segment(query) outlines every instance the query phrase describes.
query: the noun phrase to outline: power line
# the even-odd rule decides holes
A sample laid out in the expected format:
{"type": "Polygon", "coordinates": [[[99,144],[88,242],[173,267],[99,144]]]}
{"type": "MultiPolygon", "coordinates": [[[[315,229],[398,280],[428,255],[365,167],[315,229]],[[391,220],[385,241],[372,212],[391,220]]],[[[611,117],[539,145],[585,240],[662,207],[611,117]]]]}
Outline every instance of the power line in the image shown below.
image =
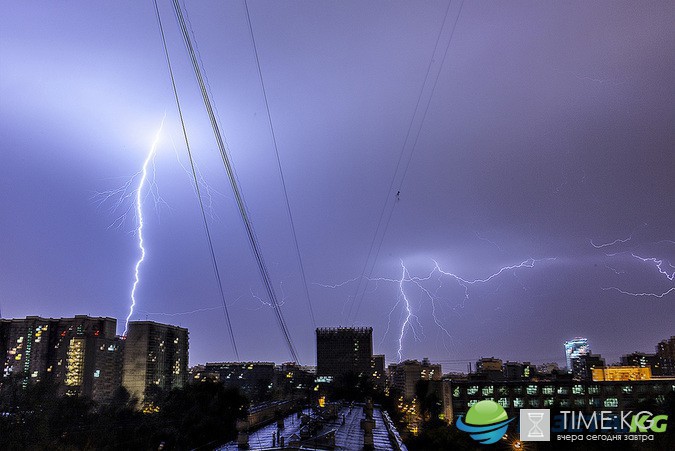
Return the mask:
{"type": "Polygon", "coordinates": [[[231,343],[237,360],[239,360],[239,355],[226,301],[221,278],[205,211],[195,165],[187,134],[183,115],[178,94],[165,36],[157,1],[158,0],[154,0],[155,10],[163,45],[166,60],[170,76],[175,100],[182,128],[183,135],[188,155],[193,178],[202,218],[203,225],[207,239],[213,268],[217,282],[222,304],[228,327],[231,343]]]}
{"type": "Polygon", "coordinates": [[[251,21],[247,0],[244,0],[247,20],[254,51],[256,62],[267,114],[267,117],[272,138],[282,186],[293,237],[298,260],[301,271],[302,280],[312,322],[314,328],[316,328],[316,323],[311,300],[309,292],[304,267],[300,251],[292,213],[288,197],[286,185],[279,154],[276,136],[273,125],[267,94],[261,69],[260,61],[251,21]]]}
{"type": "Polygon", "coordinates": [[[278,323],[288,347],[290,354],[295,361],[299,362],[288,328],[282,314],[260,247],[247,211],[245,203],[231,164],[223,138],[218,125],[204,81],[178,0],[173,0],[174,10],[183,38],[201,93],[203,102],[211,123],[212,128],[231,187],[246,231],[250,246],[256,260],[261,277],[274,311],[278,323]]]}
{"type": "Polygon", "coordinates": [[[436,51],[447,20],[452,0],[450,0],[446,9],[445,16],[435,44],[431,59],[427,68],[424,81],[409,126],[398,161],[387,192],[386,197],[371,244],[370,249],[351,304],[347,318],[351,315],[352,308],[356,303],[356,308],[353,319],[355,321],[359,311],[370,279],[378,258],[396,203],[393,203],[383,228],[368,275],[364,277],[380,228],[388,204],[394,191],[399,193],[404,181],[421,132],[422,126],[424,122],[444,63],[463,7],[464,0],[461,3],[456,17],[437,73],[435,78],[413,142],[411,151],[401,176],[396,190],[392,189],[394,185],[404,153],[405,149],[410,137],[413,126],[430,73],[436,51]],[[364,287],[359,298],[359,291],[362,281],[364,281],[364,287]]]}

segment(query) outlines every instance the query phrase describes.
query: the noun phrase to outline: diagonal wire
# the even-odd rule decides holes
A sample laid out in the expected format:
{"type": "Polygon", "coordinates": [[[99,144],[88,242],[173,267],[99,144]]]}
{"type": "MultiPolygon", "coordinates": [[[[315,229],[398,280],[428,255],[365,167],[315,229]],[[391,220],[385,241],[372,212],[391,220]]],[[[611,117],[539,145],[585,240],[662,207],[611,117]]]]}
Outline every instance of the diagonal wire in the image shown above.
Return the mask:
{"type": "Polygon", "coordinates": [[[221,278],[206,215],[195,165],[186,130],[186,128],[178,94],[174,75],[169,55],[159,9],[157,4],[157,0],[154,0],[154,6],[161,36],[166,60],[171,80],[175,100],[182,128],[183,135],[189,159],[192,174],[195,184],[196,192],[202,217],[203,225],[206,235],[209,247],[213,269],[216,278],[224,312],[228,327],[231,343],[237,360],[239,360],[239,355],[226,301],[221,278]]]}
{"type": "MultiPolygon", "coordinates": [[[[348,312],[347,321],[351,317],[352,307],[356,305],[353,321],[355,321],[364,297],[368,283],[374,269],[396,204],[392,205],[383,228],[368,275],[365,275],[379,232],[393,189],[406,146],[409,141],[415,118],[420,107],[422,96],[428,81],[435,54],[447,20],[452,0],[450,0],[445,12],[445,16],[437,37],[433,53],[426,72],[424,81],[415,107],[398,161],[387,192],[387,196],[383,205],[367,258],[348,312]],[[362,281],[364,285],[363,290],[359,293],[362,281]]],[[[402,186],[419,138],[422,126],[424,122],[444,63],[465,1],[462,0],[456,17],[434,82],[412,145],[412,149],[404,168],[398,184],[398,193],[402,186]]]]}
{"type": "Polygon", "coordinates": [[[201,93],[203,102],[211,123],[214,135],[241,217],[245,227],[250,246],[256,260],[261,277],[276,316],[277,322],[281,330],[291,355],[295,361],[299,362],[287,325],[284,318],[265,263],[260,247],[247,211],[244,199],[239,186],[221,133],[215,115],[194,50],[180,4],[177,0],[173,0],[174,12],[180,28],[183,38],[201,93]]]}
{"type": "Polygon", "coordinates": [[[269,126],[273,142],[279,172],[283,189],[283,192],[289,218],[296,251],[302,278],[304,290],[308,305],[313,327],[316,328],[316,322],[308,287],[304,266],[299,246],[294,221],[288,197],[286,185],[279,154],[278,146],[270,111],[267,94],[261,68],[256,42],[253,31],[247,0],[244,0],[248,25],[253,46],[256,62],[258,72],[266,109],[269,126]]]}

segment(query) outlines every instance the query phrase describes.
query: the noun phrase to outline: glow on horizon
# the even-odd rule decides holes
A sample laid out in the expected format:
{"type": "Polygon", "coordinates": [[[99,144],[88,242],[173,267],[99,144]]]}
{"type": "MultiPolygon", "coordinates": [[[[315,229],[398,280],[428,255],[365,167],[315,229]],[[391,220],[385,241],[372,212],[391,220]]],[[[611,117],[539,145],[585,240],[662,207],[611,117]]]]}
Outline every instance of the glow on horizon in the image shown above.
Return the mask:
{"type": "Polygon", "coordinates": [[[135,202],[136,216],[138,223],[136,230],[138,238],[138,246],[141,252],[140,258],[137,261],[134,268],[134,280],[130,296],[131,300],[130,309],[125,321],[125,328],[123,333],[123,337],[127,337],[128,325],[136,305],[136,293],[140,278],[139,272],[141,264],[145,260],[146,250],[144,246],[143,231],[144,222],[143,218],[142,201],[142,194],[143,188],[147,179],[148,169],[149,164],[155,156],[163,126],[166,117],[165,113],[148,154],[143,164],[139,184],[136,190],[136,198],[135,202]]]}

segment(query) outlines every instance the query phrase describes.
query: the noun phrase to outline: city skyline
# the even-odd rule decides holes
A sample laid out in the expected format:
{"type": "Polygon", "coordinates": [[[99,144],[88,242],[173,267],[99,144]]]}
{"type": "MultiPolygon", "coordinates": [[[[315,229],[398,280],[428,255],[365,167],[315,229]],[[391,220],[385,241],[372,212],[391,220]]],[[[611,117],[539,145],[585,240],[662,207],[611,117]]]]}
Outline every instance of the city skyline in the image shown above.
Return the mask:
{"type": "MultiPolygon", "coordinates": [[[[301,364],[314,361],[314,332],[317,327],[373,326],[373,352],[393,361],[429,357],[449,370],[488,356],[539,363],[564,361],[562,342],[581,335],[610,363],[633,351],[652,352],[655,344],[674,334],[669,318],[675,317],[675,210],[673,81],[672,5],[520,3],[508,5],[438,1],[418,5],[405,2],[267,3],[229,4],[206,2],[185,6],[190,31],[268,269],[301,364]],[[298,254],[302,259],[315,322],[309,312],[298,254]],[[296,249],[282,189],[286,189],[298,244],[296,249]]],[[[9,4],[0,29],[0,189],[6,194],[0,200],[0,317],[87,315],[118,318],[118,334],[130,308],[134,269],[140,257],[134,199],[142,199],[146,254],[139,273],[136,308],[130,319],[173,324],[190,329],[190,364],[235,360],[203,230],[181,131],[152,2],[89,8],[81,1],[64,4],[9,4]],[[164,117],[147,185],[137,198],[134,189],[164,117]]],[[[203,184],[202,192],[234,333],[242,360],[285,362],[290,359],[253,259],[169,3],[159,5],[191,145],[203,184]]]]}

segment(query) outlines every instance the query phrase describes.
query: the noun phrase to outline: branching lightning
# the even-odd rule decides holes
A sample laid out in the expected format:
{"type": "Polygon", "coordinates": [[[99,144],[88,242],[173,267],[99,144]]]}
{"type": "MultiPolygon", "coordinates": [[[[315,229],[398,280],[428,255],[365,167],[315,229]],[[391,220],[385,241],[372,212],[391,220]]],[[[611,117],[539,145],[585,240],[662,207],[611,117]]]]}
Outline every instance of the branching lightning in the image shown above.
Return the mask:
{"type": "Polygon", "coordinates": [[[131,303],[128,315],[125,320],[125,328],[122,336],[126,337],[128,328],[128,324],[133,313],[137,302],[136,297],[137,288],[140,281],[140,267],[145,259],[146,251],[144,244],[143,232],[144,222],[142,203],[143,199],[142,193],[148,177],[148,167],[150,163],[154,158],[164,124],[165,116],[162,121],[140,172],[141,176],[137,187],[135,191],[135,210],[137,225],[135,232],[138,239],[138,247],[140,251],[140,256],[134,267],[134,280],[130,295],[131,303]]]}
{"type": "MultiPolygon", "coordinates": [[[[652,257],[645,257],[629,251],[618,251],[620,252],[605,253],[605,257],[615,257],[630,254],[633,258],[642,262],[647,263],[657,270],[660,275],[665,277],[668,281],[673,282],[675,279],[675,267],[668,261],[662,258],[652,257]]],[[[622,294],[635,297],[647,297],[662,298],[675,291],[675,286],[664,291],[658,292],[636,292],[625,290],[615,286],[601,288],[605,291],[615,291],[622,294]]],[[[628,242],[633,238],[635,232],[625,239],[617,239],[613,241],[602,244],[595,244],[592,240],[588,240],[594,248],[598,249],[628,242]]],[[[605,263],[605,267],[609,269],[617,275],[622,275],[628,273],[624,270],[619,270],[605,263]]],[[[651,244],[656,245],[663,243],[674,243],[670,240],[662,240],[651,244]]],[[[644,223],[639,227],[645,227],[648,223],[644,223]]]]}
{"type": "Polygon", "coordinates": [[[631,255],[635,258],[640,260],[644,262],[649,262],[653,263],[658,270],[660,274],[665,275],[668,280],[673,281],[675,278],[675,271],[670,273],[663,269],[664,263],[668,265],[671,269],[675,269],[673,265],[668,262],[664,260],[651,257],[642,257],[632,253],[631,255]]]}
{"type": "MultiPolygon", "coordinates": [[[[419,317],[415,313],[406,287],[411,285],[419,290],[430,303],[433,321],[441,332],[452,341],[452,335],[439,316],[437,310],[440,303],[445,301],[437,294],[443,286],[443,279],[448,277],[452,279],[463,288],[464,294],[462,304],[469,299],[470,287],[479,284],[485,284],[490,282],[506,272],[513,271],[523,268],[534,268],[537,263],[556,260],[556,257],[539,259],[529,258],[519,263],[502,267],[495,272],[482,278],[469,279],[442,269],[437,261],[433,260],[434,266],[425,277],[411,276],[409,270],[401,259],[401,274],[399,278],[393,278],[379,277],[366,279],[375,282],[389,282],[397,284],[398,292],[397,299],[389,312],[387,326],[382,340],[383,342],[391,327],[391,319],[394,312],[402,304],[402,319],[397,340],[398,344],[397,353],[400,362],[403,357],[404,336],[409,332],[413,334],[413,338],[418,342],[419,338],[416,324],[421,328],[419,317]],[[436,288],[428,289],[428,282],[434,280],[438,283],[436,288]]],[[[340,288],[353,282],[357,282],[361,277],[356,277],[337,284],[314,284],[322,287],[333,289],[340,288]]]]}

